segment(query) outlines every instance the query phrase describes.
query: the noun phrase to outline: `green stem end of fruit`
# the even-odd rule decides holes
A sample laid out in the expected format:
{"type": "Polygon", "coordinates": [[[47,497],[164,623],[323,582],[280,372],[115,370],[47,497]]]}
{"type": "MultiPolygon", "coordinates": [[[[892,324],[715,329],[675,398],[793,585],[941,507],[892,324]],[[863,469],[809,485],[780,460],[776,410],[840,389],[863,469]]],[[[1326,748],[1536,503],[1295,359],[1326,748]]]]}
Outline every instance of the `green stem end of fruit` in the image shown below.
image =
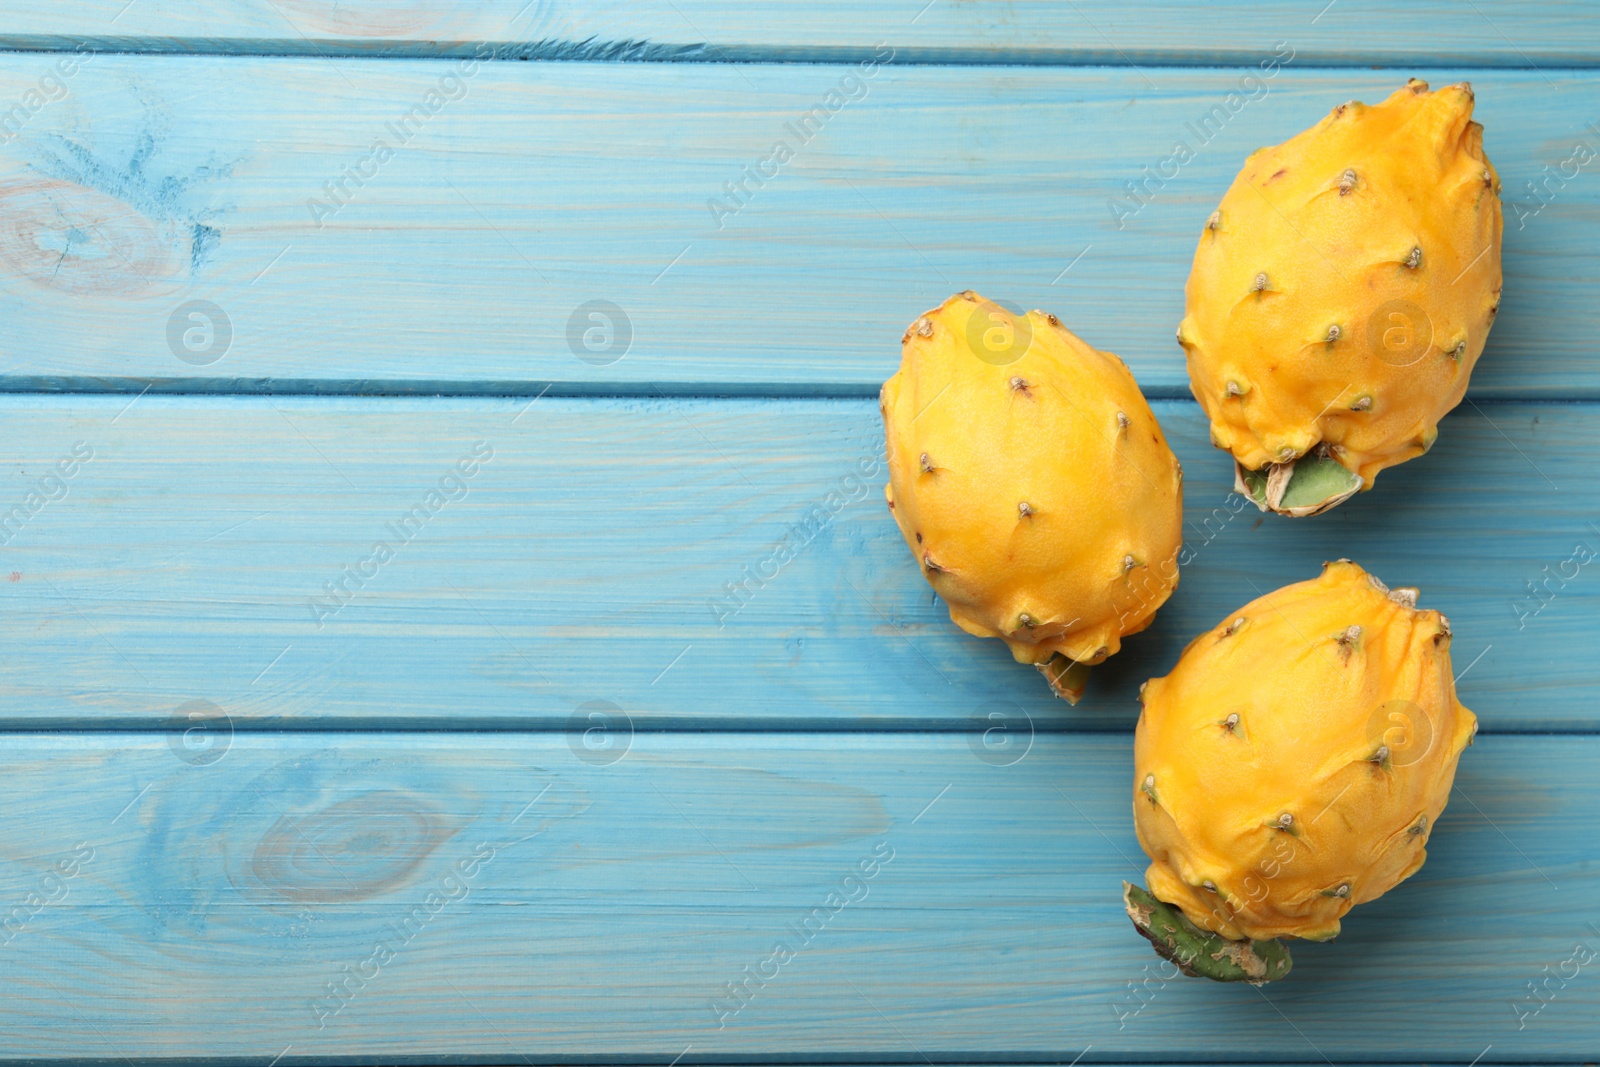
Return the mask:
{"type": "Polygon", "coordinates": [[[1290,462],[1272,464],[1255,471],[1247,470],[1236,462],[1236,490],[1251,499],[1259,509],[1293,517],[1304,517],[1330,510],[1363,488],[1361,477],[1339,463],[1325,448],[1320,447],[1290,462]]]}
{"type": "Polygon", "coordinates": [[[1130,919],[1159,955],[1172,962],[1186,975],[1226,982],[1244,981],[1257,986],[1289,974],[1292,964],[1289,949],[1279,940],[1233,940],[1198,927],[1185,917],[1179,909],[1156,898],[1142,887],[1124,882],[1124,904],[1130,919]]]}

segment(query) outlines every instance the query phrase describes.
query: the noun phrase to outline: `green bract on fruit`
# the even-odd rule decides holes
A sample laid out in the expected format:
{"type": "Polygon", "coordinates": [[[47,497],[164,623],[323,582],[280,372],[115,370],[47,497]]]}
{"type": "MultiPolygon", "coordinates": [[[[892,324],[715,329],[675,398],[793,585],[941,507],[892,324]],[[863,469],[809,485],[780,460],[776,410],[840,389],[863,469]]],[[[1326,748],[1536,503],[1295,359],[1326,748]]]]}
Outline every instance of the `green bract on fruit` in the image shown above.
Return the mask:
{"type": "Polygon", "coordinates": [[[1148,893],[1127,887],[1128,914],[1158,949],[1190,973],[1262,982],[1287,972],[1290,959],[1274,938],[1332,939],[1350,908],[1387,892],[1422,866],[1428,836],[1446,805],[1460,754],[1476,731],[1476,718],[1457,700],[1451,667],[1449,624],[1440,612],[1418,609],[1416,589],[1389,589],[1352,562],[1329,563],[1319,578],[1278,589],[1236,611],[1190,643],[1170,675],[1146,683],[1136,735],[1133,801],[1137,836],[1149,856],[1148,893]]]}
{"type": "Polygon", "coordinates": [[[1212,440],[1236,459],[1239,487],[1263,509],[1290,515],[1316,514],[1371,486],[1378,472],[1429,450],[1440,418],[1461,401],[1500,303],[1502,216],[1497,175],[1482,151],[1482,127],[1471,119],[1474,95],[1465,83],[1433,91],[1416,79],[1379,106],[1348,102],[1289,142],[1254,152],[1203,229],[1187,286],[1186,314],[1177,335],[1187,354],[1192,391],[1210,419],[1212,440]]]}
{"type": "Polygon", "coordinates": [[[917,319],[904,335],[901,368],[880,391],[890,477],[885,496],[904,537],[928,581],[947,603],[953,622],[971,634],[1004,639],[1017,661],[1039,665],[1059,693],[1074,701],[1081,693],[1086,667],[1118,651],[1122,637],[1143,630],[1176,585],[1181,531],[1181,471],[1146,400],[1123,361],[1078,339],[1053,316],[1035,311],[1020,316],[967,291],[917,319]]]}

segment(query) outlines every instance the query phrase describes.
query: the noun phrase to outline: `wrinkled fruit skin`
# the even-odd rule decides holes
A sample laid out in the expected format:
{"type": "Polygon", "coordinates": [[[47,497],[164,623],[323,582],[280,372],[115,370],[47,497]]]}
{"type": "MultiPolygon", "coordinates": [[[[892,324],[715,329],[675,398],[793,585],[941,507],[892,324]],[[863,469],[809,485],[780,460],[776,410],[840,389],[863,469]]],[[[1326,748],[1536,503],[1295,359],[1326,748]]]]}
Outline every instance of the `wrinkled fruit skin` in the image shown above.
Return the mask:
{"type": "Polygon", "coordinates": [[[1427,837],[1445,807],[1460,754],[1476,730],[1476,717],[1456,699],[1449,653],[1449,624],[1439,612],[1415,608],[1415,589],[1387,589],[1354,563],[1339,560],[1314,580],[1287,586],[1248,604],[1191,643],[1170,675],[1147,682],[1135,742],[1134,813],[1139,840],[1151,859],[1146,882],[1155,897],[1179,907],[1191,923],[1229,938],[1332,938],[1349,908],[1384,894],[1423,865],[1427,837]]]}
{"type": "Polygon", "coordinates": [[[1176,585],[1181,531],[1181,470],[1152,412],[1122,360],[1091,347],[1063,327],[1054,316],[1034,311],[1021,318],[971,292],[956,295],[915,321],[903,337],[902,368],[881,388],[880,405],[886,427],[889,507],[925,577],[947,603],[953,622],[971,634],[1004,639],[1018,662],[1041,664],[1058,652],[1075,661],[1093,664],[1118,651],[1122,637],[1143,630],[1176,585]]]}
{"type": "Polygon", "coordinates": [[[1498,177],[1482,150],[1482,127],[1471,119],[1474,96],[1466,83],[1433,91],[1414,79],[1379,106],[1346,103],[1290,141],[1252,154],[1202,232],[1186,290],[1186,314],[1177,335],[1186,352],[1193,393],[1210,419],[1213,441],[1251,472],[1290,461],[1321,445],[1368,490],[1379,471],[1426,452],[1436,438],[1438,419],[1461,401],[1500,301],[1502,213],[1498,177]]]}

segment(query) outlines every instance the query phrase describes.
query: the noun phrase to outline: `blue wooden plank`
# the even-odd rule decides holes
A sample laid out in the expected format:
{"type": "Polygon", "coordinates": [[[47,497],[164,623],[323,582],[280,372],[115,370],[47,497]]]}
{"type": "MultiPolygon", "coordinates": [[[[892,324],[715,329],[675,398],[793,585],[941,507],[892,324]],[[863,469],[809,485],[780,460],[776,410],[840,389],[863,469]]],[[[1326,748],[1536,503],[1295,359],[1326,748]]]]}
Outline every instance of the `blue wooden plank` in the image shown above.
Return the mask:
{"type": "Polygon", "coordinates": [[[921,577],[882,502],[881,427],[872,401],[652,401],[324,398],[4,398],[6,484],[0,518],[25,508],[0,534],[0,726],[85,729],[160,723],[194,700],[212,701],[243,726],[560,728],[588,701],[610,701],[642,729],[958,728],[999,708],[1039,731],[1131,728],[1138,684],[1169,669],[1187,639],[1264,591],[1315,575],[1322,560],[1351,556],[1394,585],[1412,585],[1453,620],[1462,695],[1490,731],[1595,729],[1600,592],[1595,571],[1600,500],[1590,458],[1600,450],[1600,419],[1593,405],[1489,404],[1447,417],[1431,454],[1383,474],[1374,490],[1313,521],[1264,517],[1231,492],[1232,472],[1192,402],[1158,402],[1154,408],[1186,469],[1186,555],[1179,588],[1151,629],[1095,673],[1087,701],[1069,709],[999,645],[958,632],[921,577]],[[94,457],[73,465],[75,443],[94,457]],[[52,476],[63,459],[74,476],[52,476]]]}
{"type": "MultiPolygon", "coordinates": [[[[1152,396],[1187,396],[1181,353],[1173,338],[1196,233],[1248,151],[1306,127],[1340,100],[1386,96],[1402,76],[1393,71],[1302,69],[1298,51],[1180,170],[1135,211],[1123,197],[1241,85],[1241,71],[908,67],[887,61],[868,78],[857,67],[621,64],[477,64],[467,77],[443,62],[97,56],[49,84],[58,56],[0,55],[0,103],[64,84],[0,149],[0,299],[9,329],[0,346],[0,389],[171,389],[506,393],[562,392],[871,395],[896,364],[903,325],[959,288],[1056,312],[1089,341],[1123,355],[1152,396]],[[802,146],[790,128],[837,90],[840,109],[802,146]],[[770,181],[745,176],[784,137],[799,149],[770,181]],[[391,158],[373,152],[415,108],[405,145],[391,158]]],[[[1588,354],[1600,324],[1593,300],[1600,186],[1573,146],[1600,150],[1600,79],[1583,72],[1447,70],[1436,81],[1470,77],[1508,200],[1504,305],[1472,386],[1477,397],[1600,398],[1600,371],[1588,354]]]]}
{"type": "Polygon", "coordinates": [[[175,0],[11,0],[0,35],[0,47],[70,48],[85,40],[116,50],[347,55],[466,54],[485,41],[516,57],[725,61],[755,57],[785,61],[854,61],[884,41],[925,62],[1160,64],[1191,62],[1253,62],[1254,55],[1287,38],[1317,63],[1554,67],[1600,61],[1600,38],[1586,4],[1543,0],[1504,0],[1480,6],[1418,0],[1400,7],[1377,0],[1200,4],[1169,0],[1129,5],[1099,0],[947,3],[905,0],[746,3],[735,0],[638,0],[628,3],[585,3],[578,0],[490,0],[472,5],[434,0],[389,0],[352,5],[315,0],[239,0],[224,6],[194,5],[175,0]]]}
{"type": "Polygon", "coordinates": [[[1192,1061],[1350,1062],[1567,1062],[1600,1045],[1600,985],[1593,976],[1600,872],[1593,820],[1600,738],[1485,737],[1463,757],[1457,793],[1430,840],[1428,865],[1398,891],[1354,911],[1336,942],[1297,945],[1295,974],[1263,991],[1172,978],[1122,915],[1117,882],[1144,869],[1127,813],[1132,790],[1129,737],[1042,737],[1013,765],[980,762],[962,737],[947,735],[643,735],[607,766],[578,760],[560,735],[281,735],[238,735],[215,763],[194,762],[162,736],[11,736],[0,759],[0,802],[14,817],[0,833],[0,901],[12,910],[3,974],[8,1058],[324,1063],[355,1055],[363,1062],[569,1062],[578,1057],[707,1063],[839,1058],[867,1063],[982,1060],[1067,1063],[1093,1046],[1083,1062],[1164,1061],[1178,1048],[1192,1061]],[[777,940],[794,940],[795,959],[763,968],[777,940]],[[760,970],[738,1011],[726,986],[760,970]]]}

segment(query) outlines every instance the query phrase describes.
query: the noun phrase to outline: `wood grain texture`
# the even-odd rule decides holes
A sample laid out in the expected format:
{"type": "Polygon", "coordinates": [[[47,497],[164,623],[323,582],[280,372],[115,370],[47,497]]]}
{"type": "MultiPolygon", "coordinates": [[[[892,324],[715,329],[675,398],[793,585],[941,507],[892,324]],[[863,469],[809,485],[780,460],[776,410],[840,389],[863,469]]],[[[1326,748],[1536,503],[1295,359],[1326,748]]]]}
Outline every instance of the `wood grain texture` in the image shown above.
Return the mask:
{"type": "Polygon", "coordinates": [[[754,57],[792,61],[860,57],[882,41],[913,51],[922,61],[1141,64],[1242,61],[1282,39],[1293,40],[1319,63],[1547,67],[1594,64],[1600,56],[1600,37],[1584,4],[1513,0],[1477,5],[1420,0],[1399,7],[1376,0],[1200,4],[1171,0],[1133,5],[1107,2],[901,0],[744,3],[737,0],[593,0],[492,0],[469,4],[437,0],[384,0],[355,4],[323,0],[241,0],[200,6],[175,0],[75,0],[13,0],[0,31],[0,47],[71,47],[86,39],[119,50],[313,54],[446,54],[466,51],[480,41],[496,42],[503,54],[539,58],[606,57],[722,61],[754,57]]]}
{"type": "Polygon", "coordinates": [[[1042,737],[1012,766],[986,765],[955,735],[638,735],[624,758],[603,767],[578,760],[558,735],[239,735],[215,763],[185,762],[161,736],[12,736],[1,758],[3,806],[29,815],[0,834],[0,900],[22,906],[31,892],[54,899],[13,923],[5,950],[6,1052],[13,1057],[237,1057],[243,1062],[460,1056],[474,1062],[569,1062],[578,1055],[649,1056],[652,1062],[834,1055],[870,1062],[960,1062],[968,1056],[1065,1063],[1092,1045],[1095,1060],[1162,1060],[1176,1047],[1193,1059],[1231,1061],[1241,1046],[1266,1060],[1470,1061],[1490,1044],[1504,1060],[1550,1063],[1600,1043],[1600,988],[1589,964],[1518,1028],[1526,984],[1558,971],[1579,944],[1596,952],[1595,738],[1484,738],[1463,756],[1457,792],[1429,842],[1429,862],[1406,886],[1353,912],[1336,942],[1297,945],[1295,974],[1263,991],[1173,979],[1121,914],[1117,883],[1145,866],[1127,819],[1133,780],[1128,737],[1042,737]],[[784,939],[797,953],[726,1018],[712,1007],[784,939]],[[326,987],[353,974],[346,999],[330,999],[326,987]],[[63,858],[76,873],[45,879],[63,858]]]}
{"type": "MultiPolygon", "coordinates": [[[[1187,396],[1181,353],[1173,338],[1196,234],[1248,151],[1286,138],[1351,96],[1377,100],[1398,85],[1401,73],[1282,68],[1135,214],[1119,217],[1112,200],[1156,166],[1241,84],[1239,69],[1150,70],[879,66],[870,79],[848,66],[688,64],[480,64],[460,78],[442,61],[94,56],[0,148],[1,389],[534,393],[553,392],[872,395],[895,366],[904,324],[957,289],[1056,312],[1088,341],[1123,355],[1152,396],[1187,396]],[[844,85],[858,92],[803,145],[788,129],[844,85]],[[740,176],[786,137],[797,154],[758,187],[740,176]],[[741,179],[750,193],[737,213],[707,207],[741,179]],[[392,132],[417,107],[405,144],[392,132]]],[[[1521,214],[1508,207],[1504,305],[1472,385],[1476,397],[1600,398],[1594,249],[1600,238],[1600,184],[1591,161],[1535,199],[1525,184],[1554,174],[1579,142],[1599,151],[1600,79],[1588,73],[1446,71],[1435,80],[1474,79],[1488,150],[1521,214]]],[[[0,101],[29,99],[62,56],[0,56],[0,101]]]]}
{"type": "Polygon", "coordinates": [[[6,510],[40,492],[38,512],[11,523],[0,578],[0,726],[157,727],[192,700],[212,701],[242,724],[318,728],[346,725],[562,729],[584,703],[609,700],[647,728],[969,728],[994,710],[1042,731],[1131,728],[1138,684],[1168,671],[1188,639],[1260,593],[1315,575],[1322,560],[1350,556],[1393,585],[1420,585],[1424,603],[1450,615],[1463,698],[1490,730],[1595,730],[1600,586],[1591,558],[1600,550],[1600,498],[1588,458],[1600,450],[1600,422],[1592,405],[1487,405],[1448,417],[1431,454],[1383,474],[1374,491],[1312,521],[1263,516],[1231,492],[1232,474],[1192,402],[1159,402],[1155,408],[1186,469],[1186,567],[1154,627],[1095,673],[1087,700],[1074,709],[1048,695],[1036,671],[1014,664],[1002,645],[958,632],[921,576],[883,504],[879,413],[871,401],[655,401],[319,398],[6,398],[6,510]],[[79,441],[94,454],[70,479],[44,480],[79,441]],[[467,479],[455,475],[478,441],[493,454],[467,479]]]}

